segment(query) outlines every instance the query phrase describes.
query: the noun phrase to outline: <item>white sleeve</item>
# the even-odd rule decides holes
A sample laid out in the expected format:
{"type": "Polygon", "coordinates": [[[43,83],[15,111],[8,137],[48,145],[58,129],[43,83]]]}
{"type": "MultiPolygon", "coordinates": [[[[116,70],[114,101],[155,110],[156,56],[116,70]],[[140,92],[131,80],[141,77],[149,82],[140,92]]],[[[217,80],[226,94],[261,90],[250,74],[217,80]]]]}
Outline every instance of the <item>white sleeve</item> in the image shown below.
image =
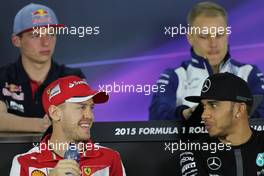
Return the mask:
{"type": "Polygon", "coordinates": [[[11,168],[10,173],[10,175],[8,176],[20,176],[21,165],[20,164],[18,161],[18,157],[21,155],[16,155],[13,159],[11,168]]]}

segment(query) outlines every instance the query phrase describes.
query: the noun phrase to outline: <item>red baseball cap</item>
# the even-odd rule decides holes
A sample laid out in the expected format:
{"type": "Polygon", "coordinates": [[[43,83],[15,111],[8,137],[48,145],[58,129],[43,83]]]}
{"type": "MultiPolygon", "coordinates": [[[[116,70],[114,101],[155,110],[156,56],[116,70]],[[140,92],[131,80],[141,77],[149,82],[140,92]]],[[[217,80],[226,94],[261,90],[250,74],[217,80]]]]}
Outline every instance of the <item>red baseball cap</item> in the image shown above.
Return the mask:
{"type": "Polygon", "coordinates": [[[108,101],[109,97],[109,95],[105,92],[99,92],[92,89],[85,80],[80,78],[81,77],[74,76],[70,75],[72,76],[68,76],[60,78],[48,85],[45,89],[42,96],[42,101],[43,107],[46,113],[47,113],[50,106],[53,105],[57,105],[61,104],[65,102],[82,102],[88,100],[92,98],[94,103],[98,104],[99,103],[104,103],[108,101]]]}

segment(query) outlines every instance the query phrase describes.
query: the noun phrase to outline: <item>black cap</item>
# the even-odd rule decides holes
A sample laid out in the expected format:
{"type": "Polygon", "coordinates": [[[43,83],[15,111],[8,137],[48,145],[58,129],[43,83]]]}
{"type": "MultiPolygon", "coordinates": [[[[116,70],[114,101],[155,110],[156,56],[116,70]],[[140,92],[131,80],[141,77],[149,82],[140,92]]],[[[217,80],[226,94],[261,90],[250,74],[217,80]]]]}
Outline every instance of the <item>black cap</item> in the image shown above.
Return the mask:
{"type": "Polygon", "coordinates": [[[247,83],[241,78],[233,74],[229,73],[225,72],[227,73],[221,73],[215,74],[207,78],[204,83],[201,92],[201,96],[189,96],[185,98],[188,101],[199,103],[200,103],[202,99],[208,99],[224,101],[243,102],[251,106],[253,102],[253,98],[250,90],[247,83]]]}

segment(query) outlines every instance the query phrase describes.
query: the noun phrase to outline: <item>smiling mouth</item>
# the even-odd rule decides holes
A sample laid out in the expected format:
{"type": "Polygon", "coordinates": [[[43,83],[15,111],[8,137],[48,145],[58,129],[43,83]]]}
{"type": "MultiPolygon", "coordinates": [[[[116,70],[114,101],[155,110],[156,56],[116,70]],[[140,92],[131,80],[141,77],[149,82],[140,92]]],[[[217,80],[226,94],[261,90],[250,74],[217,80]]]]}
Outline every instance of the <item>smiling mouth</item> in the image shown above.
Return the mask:
{"type": "Polygon", "coordinates": [[[90,129],[92,124],[93,123],[87,122],[81,122],[78,124],[80,128],[81,127],[83,129],[90,129]]]}
{"type": "Polygon", "coordinates": [[[87,128],[91,126],[88,124],[81,124],[80,127],[87,128]]]}

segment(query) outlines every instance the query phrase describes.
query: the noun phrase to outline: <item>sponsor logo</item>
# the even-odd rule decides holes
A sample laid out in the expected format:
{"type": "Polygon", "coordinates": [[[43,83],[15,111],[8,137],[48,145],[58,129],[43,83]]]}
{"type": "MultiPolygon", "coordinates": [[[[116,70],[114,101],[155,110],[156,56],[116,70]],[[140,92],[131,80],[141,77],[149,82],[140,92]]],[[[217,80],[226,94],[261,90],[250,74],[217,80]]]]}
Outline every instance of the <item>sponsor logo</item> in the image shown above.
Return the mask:
{"type": "Polygon", "coordinates": [[[207,78],[203,86],[202,91],[204,93],[208,91],[210,89],[211,85],[211,81],[208,79],[207,78]]]}
{"type": "Polygon", "coordinates": [[[109,175],[109,167],[105,165],[85,165],[87,166],[82,166],[81,171],[82,169],[82,176],[99,176],[103,175],[101,176],[109,175]]]}
{"type": "Polygon", "coordinates": [[[23,101],[24,99],[24,92],[23,94],[21,85],[10,84],[9,85],[6,81],[5,86],[2,90],[2,94],[5,96],[9,96],[16,100],[23,101]]]}
{"type": "Polygon", "coordinates": [[[183,173],[190,170],[196,170],[196,163],[194,162],[193,162],[183,165],[181,172],[182,170],[182,174],[183,173]]]}
{"type": "Polygon", "coordinates": [[[263,176],[264,174],[264,169],[263,169],[259,171],[257,171],[257,176],[263,176]]]}
{"type": "Polygon", "coordinates": [[[44,16],[48,14],[49,13],[45,10],[43,9],[39,9],[33,12],[32,13],[33,16],[44,16]]]}
{"type": "Polygon", "coordinates": [[[22,92],[22,87],[20,84],[19,86],[14,84],[8,84],[6,81],[5,85],[5,89],[6,88],[11,92],[22,92]]]}
{"type": "Polygon", "coordinates": [[[256,163],[259,167],[263,167],[264,165],[264,153],[258,153],[257,157],[256,158],[256,163]]]}
{"type": "Polygon", "coordinates": [[[218,170],[221,166],[222,165],[221,160],[217,157],[211,157],[207,159],[207,163],[208,167],[212,170],[218,170]]]}
{"type": "Polygon", "coordinates": [[[29,175],[32,176],[47,176],[48,168],[41,168],[29,167],[29,175]]]}
{"type": "Polygon", "coordinates": [[[49,94],[48,98],[49,96],[49,102],[51,98],[61,93],[61,90],[59,84],[56,85],[56,86],[48,90],[47,91],[48,96],[49,94]]]}
{"type": "Polygon", "coordinates": [[[89,167],[85,167],[84,166],[83,171],[85,175],[86,176],[90,176],[92,172],[92,169],[89,167]]]}
{"type": "Polygon", "coordinates": [[[69,83],[69,88],[73,88],[73,87],[81,84],[85,84],[88,85],[86,81],[75,81],[71,83],[69,83]]]}
{"type": "Polygon", "coordinates": [[[44,23],[50,23],[52,22],[51,18],[48,13],[49,12],[43,9],[39,9],[33,12],[32,13],[32,22],[33,24],[44,23]]]}
{"type": "Polygon", "coordinates": [[[10,101],[10,105],[9,108],[15,110],[17,110],[21,112],[24,112],[24,106],[21,104],[19,104],[14,101],[10,101]]]}
{"type": "Polygon", "coordinates": [[[31,174],[31,176],[46,176],[46,174],[40,170],[34,170],[31,174]]]}

